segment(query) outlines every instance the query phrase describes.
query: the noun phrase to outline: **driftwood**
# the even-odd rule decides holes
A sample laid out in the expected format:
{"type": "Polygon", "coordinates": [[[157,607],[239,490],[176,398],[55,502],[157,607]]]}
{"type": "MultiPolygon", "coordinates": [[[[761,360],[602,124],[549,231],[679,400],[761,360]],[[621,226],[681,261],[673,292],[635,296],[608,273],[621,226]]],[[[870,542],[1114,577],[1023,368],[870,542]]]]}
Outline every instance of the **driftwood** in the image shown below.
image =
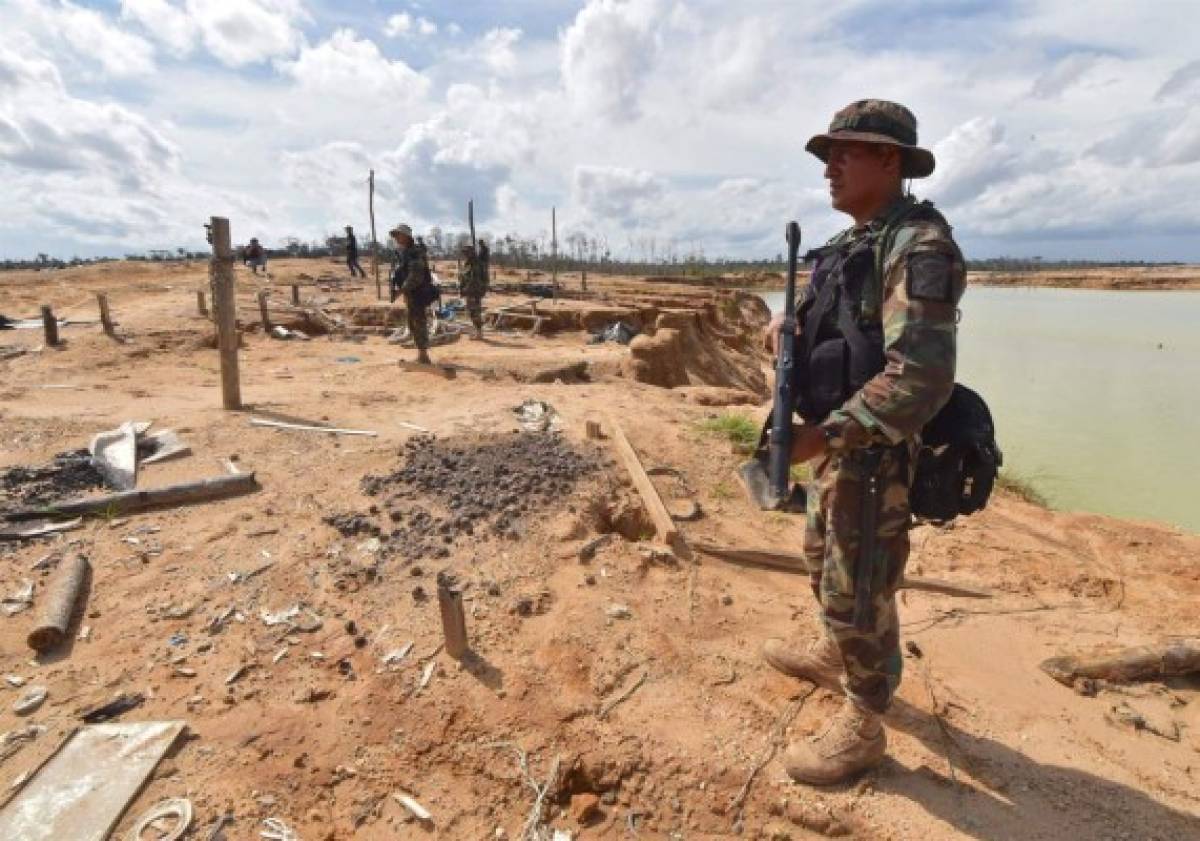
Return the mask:
{"type": "Polygon", "coordinates": [[[657,491],[620,426],[613,417],[607,418],[610,436],[619,456],[639,493],[655,527],[658,538],[662,543],[673,547],[679,536],[679,531],[657,491]]]}
{"type": "MultiPolygon", "coordinates": [[[[732,563],[802,574],[807,574],[803,556],[766,549],[739,549],[694,541],[689,544],[700,552],[732,563]]],[[[930,578],[906,576],[899,587],[906,589],[964,598],[991,598],[994,594],[986,590],[930,578]]]]}
{"type": "Polygon", "coordinates": [[[42,617],[27,638],[28,645],[40,653],[54,648],[63,642],[69,629],[78,599],[86,584],[89,572],[89,563],[83,555],[77,555],[72,559],[64,561],[48,587],[42,617]]]}
{"type": "Polygon", "coordinates": [[[1113,683],[1127,683],[1146,680],[1154,680],[1200,672],[1200,638],[1153,646],[1139,646],[1109,652],[1054,657],[1043,661],[1040,666],[1048,675],[1066,686],[1074,686],[1076,679],[1104,680],[1113,683]]]}
{"type": "Polygon", "coordinates": [[[43,507],[20,509],[8,512],[5,516],[11,520],[25,520],[58,515],[81,515],[126,513],[149,508],[205,502],[251,492],[259,488],[252,473],[241,473],[191,482],[141,490],[133,490],[55,503],[43,507]]]}

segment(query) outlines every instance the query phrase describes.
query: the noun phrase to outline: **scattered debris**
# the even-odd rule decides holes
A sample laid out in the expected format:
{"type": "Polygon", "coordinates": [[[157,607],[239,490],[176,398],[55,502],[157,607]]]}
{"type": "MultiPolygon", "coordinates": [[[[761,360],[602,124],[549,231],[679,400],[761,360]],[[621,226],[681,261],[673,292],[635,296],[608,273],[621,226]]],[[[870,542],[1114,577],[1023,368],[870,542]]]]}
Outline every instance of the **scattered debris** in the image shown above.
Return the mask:
{"type": "Polygon", "coordinates": [[[423,822],[432,823],[432,816],[430,812],[412,797],[402,792],[393,793],[393,797],[411,813],[414,817],[423,822]]]}
{"type": "Polygon", "coordinates": [[[250,418],[250,426],[252,426],[301,431],[312,431],[343,435],[378,436],[376,431],[348,429],[289,423],[258,418],[250,418]]]}
{"type": "Polygon", "coordinates": [[[436,661],[430,661],[424,668],[421,679],[418,686],[418,690],[424,690],[428,685],[436,667],[436,661]]]}
{"type": "Polygon", "coordinates": [[[669,546],[673,546],[679,536],[679,532],[652,482],[646,473],[636,452],[629,442],[620,425],[610,416],[607,420],[607,426],[617,452],[625,466],[654,524],[659,541],[669,546]]]}
{"type": "Polygon", "coordinates": [[[627,689],[614,699],[603,704],[597,713],[597,717],[602,720],[606,718],[611,711],[630,697],[644,684],[648,677],[648,671],[643,671],[637,680],[627,689]]]}
{"type": "Polygon", "coordinates": [[[1170,741],[1179,742],[1181,737],[1179,724],[1173,720],[1157,721],[1151,719],[1125,702],[1112,707],[1106,718],[1110,723],[1128,726],[1136,730],[1148,732],[1170,741]]]}
{"type": "Polygon", "coordinates": [[[1071,688],[1079,677],[1121,684],[1177,676],[1200,672],[1200,638],[1155,646],[1138,646],[1114,652],[1050,658],[1040,664],[1041,669],[1057,681],[1071,688]]]}
{"type": "Polygon", "coordinates": [[[113,700],[107,703],[81,714],[81,720],[89,724],[97,724],[106,722],[142,705],[146,697],[140,693],[122,694],[113,700]]]}
{"type": "Polygon", "coordinates": [[[295,329],[291,329],[276,325],[271,328],[270,335],[275,338],[283,340],[292,340],[309,341],[311,337],[302,331],[295,329]]]}
{"type": "Polygon", "coordinates": [[[254,473],[240,473],[150,489],[126,491],[92,497],[50,503],[34,508],[26,508],[7,512],[6,516],[13,520],[34,519],[52,514],[67,515],[81,515],[125,513],[156,507],[190,504],[215,500],[251,492],[258,489],[254,473]]]}
{"type": "Polygon", "coordinates": [[[635,326],[622,321],[616,321],[593,333],[588,344],[596,344],[611,342],[628,345],[641,331],[635,326]]]}
{"type": "Polygon", "coordinates": [[[49,464],[36,467],[16,466],[0,472],[0,488],[8,500],[22,506],[37,506],[46,504],[67,494],[83,493],[104,486],[104,478],[93,464],[90,455],[85,449],[57,454],[49,464]]]}
{"type": "Polygon", "coordinates": [[[136,796],[161,760],[185,729],[182,721],[98,725],[75,731],[48,761],[39,768],[21,790],[0,812],[0,838],[28,841],[103,841],[108,838],[128,805],[136,796]]]}
{"type": "Polygon", "coordinates": [[[34,584],[31,580],[23,580],[20,589],[0,600],[0,605],[8,616],[13,616],[31,607],[33,602],[34,584]]]}
{"type": "Polygon", "coordinates": [[[289,826],[281,820],[276,818],[267,818],[262,822],[265,829],[260,832],[260,837],[269,841],[300,841],[299,835],[289,826]]]}
{"type": "Polygon", "coordinates": [[[598,550],[612,541],[614,534],[610,532],[601,535],[588,541],[581,546],[578,552],[579,559],[583,564],[593,560],[598,550]]]}
{"type": "Polygon", "coordinates": [[[96,434],[88,445],[88,450],[98,471],[104,476],[107,486],[117,491],[127,491],[137,486],[137,437],[150,428],[150,422],[127,421],[117,428],[96,434]]]}
{"type": "Polygon", "coordinates": [[[46,731],[46,727],[42,725],[31,724],[16,730],[9,731],[0,736],[0,765],[18,752],[27,744],[35,740],[46,731]]]}
{"type": "Polygon", "coordinates": [[[407,655],[413,647],[413,642],[409,641],[400,647],[389,652],[382,658],[383,666],[391,666],[400,663],[407,655]]]}
{"type": "Polygon", "coordinates": [[[166,428],[140,437],[137,443],[139,464],[151,464],[191,454],[191,448],[182,442],[175,431],[166,428]]]}
{"type": "Polygon", "coordinates": [[[609,618],[618,619],[629,619],[633,616],[631,609],[625,604],[611,604],[606,610],[606,614],[609,618]]]}
{"type": "Polygon", "coordinates": [[[301,603],[298,603],[284,610],[272,613],[265,610],[260,611],[260,618],[266,626],[273,626],[284,624],[288,625],[288,631],[314,632],[322,627],[323,619],[311,609],[301,603]]]}
{"type": "Polygon", "coordinates": [[[4,676],[4,681],[10,686],[16,688],[23,686],[26,682],[24,678],[17,675],[10,674],[4,676]]]}
{"type": "Polygon", "coordinates": [[[44,702],[48,696],[48,689],[43,686],[35,686],[29,688],[13,705],[13,709],[14,713],[20,716],[27,715],[37,710],[44,702]]]}
{"type": "Polygon", "coordinates": [[[542,432],[557,431],[561,429],[563,425],[562,421],[555,409],[549,404],[543,401],[529,398],[513,409],[521,428],[527,432],[542,432]]]}
{"type": "Polygon", "coordinates": [[[143,841],[143,832],[152,827],[156,830],[155,841],[178,841],[187,831],[193,820],[193,807],[191,801],[185,798],[168,798],[153,806],[136,819],[125,841],[143,841]],[[165,830],[163,824],[172,818],[174,826],[168,824],[165,830]]]}
{"type": "Polygon", "coordinates": [[[7,540],[21,540],[30,539],[81,528],[83,521],[81,517],[69,520],[56,522],[48,521],[38,522],[6,529],[0,529],[0,541],[7,540]]]}
{"type": "Polygon", "coordinates": [[[679,500],[673,500],[668,508],[668,512],[673,519],[678,522],[692,522],[698,520],[703,516],[703,511],[699,503],[693,499],[683,499],[679,500]]]}

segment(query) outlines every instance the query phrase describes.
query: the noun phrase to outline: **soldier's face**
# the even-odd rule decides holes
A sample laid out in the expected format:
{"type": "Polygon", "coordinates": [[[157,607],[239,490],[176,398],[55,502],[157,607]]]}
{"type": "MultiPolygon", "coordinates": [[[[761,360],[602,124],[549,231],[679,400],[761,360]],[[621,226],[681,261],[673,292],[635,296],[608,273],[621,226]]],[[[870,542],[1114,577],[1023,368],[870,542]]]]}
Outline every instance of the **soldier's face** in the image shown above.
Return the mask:
{"type": "Polygon", "coordinates": [[[876,204],[881,198],[890,194],[895,188],[896,175],[889,163],[891,156],[886,148],[876,144],[853,141],[836,141],[830,145],[824,176],[828,180],[832,206],[837,210],[853,215],[858,210],[876,204]]]}

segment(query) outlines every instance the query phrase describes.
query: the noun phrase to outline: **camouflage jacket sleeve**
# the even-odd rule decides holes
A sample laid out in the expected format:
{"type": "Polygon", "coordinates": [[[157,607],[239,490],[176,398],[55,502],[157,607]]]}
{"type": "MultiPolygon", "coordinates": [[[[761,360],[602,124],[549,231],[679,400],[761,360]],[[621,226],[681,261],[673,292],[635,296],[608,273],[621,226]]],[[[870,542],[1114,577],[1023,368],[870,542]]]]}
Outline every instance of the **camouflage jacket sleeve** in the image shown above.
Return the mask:
{"type": "MultiPolygon", "coordinates": [[[[965,290],[966,274],[963,256],[948,232],[935,223],[917,222],[901,227],[883,264],[884,285],[881,312],[884,334],[885,368],[829,417],[831,423],[843,425],[851,419],[872,438],[897,443],[918,433],[948,400],[953,388],[955,375],[957,306],[965,290]]],[[[848,434],[846,438],[852,447],[863,436],[848,434]]]]}
{"type": "Polygon", "coordinates": [[[415,249],[411,254],[406,256],[403,264],[404,274],[401,289],[402,293],[411,293],[424,284],[428,270],[424,253],[415,249]]]}

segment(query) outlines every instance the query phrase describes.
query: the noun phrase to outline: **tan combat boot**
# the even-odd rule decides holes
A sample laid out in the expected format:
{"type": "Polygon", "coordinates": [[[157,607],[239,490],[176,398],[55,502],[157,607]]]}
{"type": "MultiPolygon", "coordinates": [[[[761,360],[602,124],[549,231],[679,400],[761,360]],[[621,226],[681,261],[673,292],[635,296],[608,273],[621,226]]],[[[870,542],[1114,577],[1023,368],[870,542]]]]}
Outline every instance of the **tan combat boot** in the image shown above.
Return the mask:
{"type": "Polygon", "coordinates": [[[825,729],[804,741],[791,744],[786,751],[784,759],[786,771],[794,781],[815,785],[827,785],[840,782],[876,765],[882,760],[886,749],[886,738],[880,717],[847,699],[840,710],[831,718],[825,729]]]}
{"type": "Polygon", "coordinates": [[[842,692],[840,681],[843,672],[843,661],[835,641],[828,634],[824,634],[804,651],[781,639],[775,638],[769,639],[762,645],[762,655],[768,664],[786,675],[813,682],[819,686],[835,692],[842,692]]]}

